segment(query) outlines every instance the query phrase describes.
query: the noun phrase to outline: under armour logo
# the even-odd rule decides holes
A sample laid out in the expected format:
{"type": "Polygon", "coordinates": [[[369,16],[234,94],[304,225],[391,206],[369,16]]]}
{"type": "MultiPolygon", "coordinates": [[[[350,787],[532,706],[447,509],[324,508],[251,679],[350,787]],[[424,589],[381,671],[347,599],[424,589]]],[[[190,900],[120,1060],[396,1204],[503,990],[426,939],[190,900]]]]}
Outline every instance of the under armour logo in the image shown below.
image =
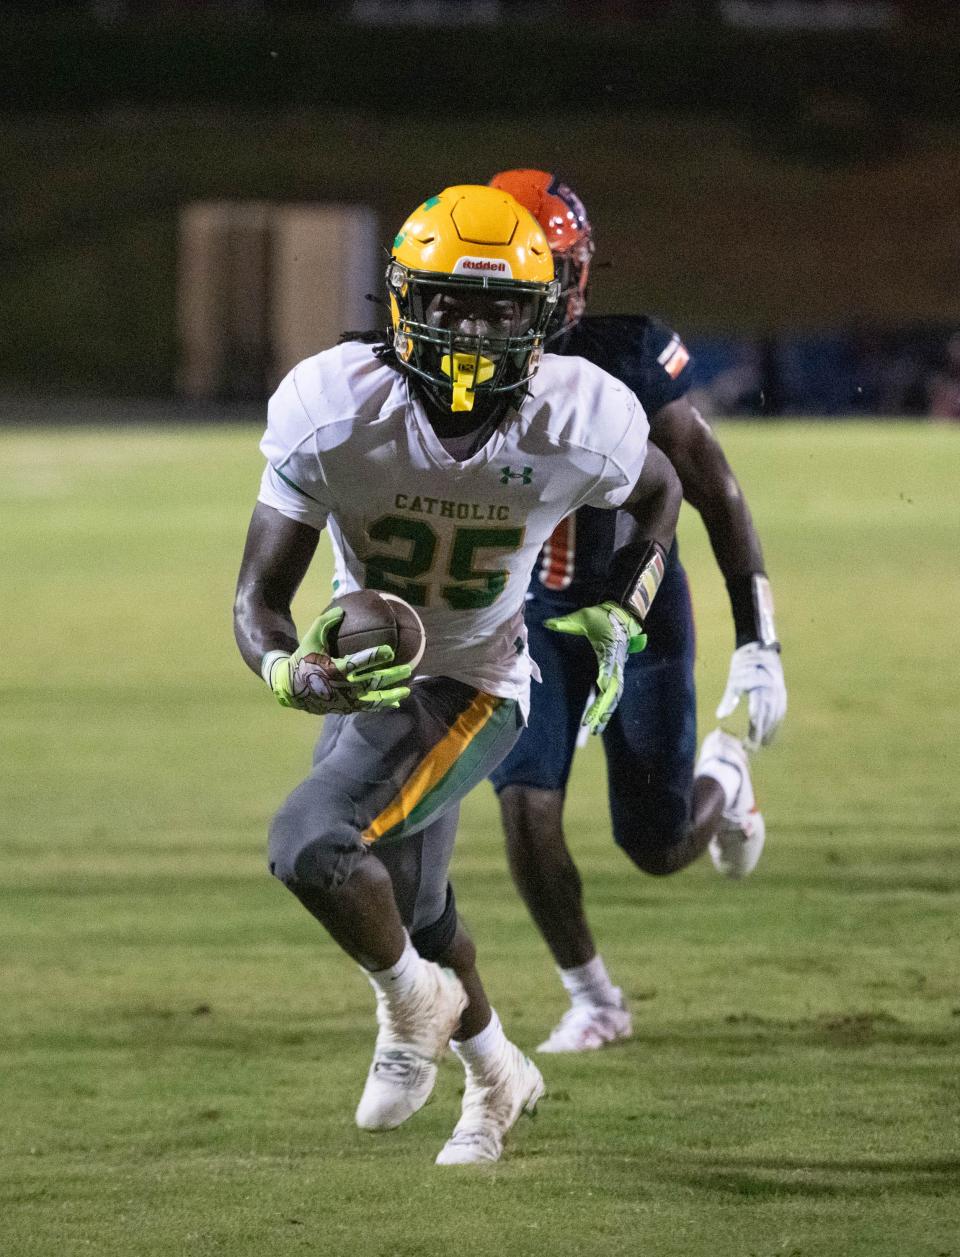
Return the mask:
{"type": "Polygon", "coordinates": [[[528,485],[532,483],[532,474],[533,470],[531,466],[526,466],[518,471],[514,471],[509,467],[505,467],[501,469],[500,483],[506,485],[513,479],[520,479],[523,485],[528,485]]]}

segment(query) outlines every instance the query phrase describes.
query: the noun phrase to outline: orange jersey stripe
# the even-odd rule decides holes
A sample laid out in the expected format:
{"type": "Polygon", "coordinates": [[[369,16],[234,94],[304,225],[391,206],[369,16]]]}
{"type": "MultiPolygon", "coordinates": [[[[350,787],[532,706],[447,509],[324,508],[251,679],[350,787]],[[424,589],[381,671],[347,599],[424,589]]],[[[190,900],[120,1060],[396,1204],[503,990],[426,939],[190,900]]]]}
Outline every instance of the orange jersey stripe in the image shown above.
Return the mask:
{"type": "Polygon", "coordinates": [[[575,540],[575,516],[571,515],[560,521],[543,548],[543,556],[540,574],[540,580],[544,587],[553,590],[564,590],[571,584],[574,572],[575,540]]]}

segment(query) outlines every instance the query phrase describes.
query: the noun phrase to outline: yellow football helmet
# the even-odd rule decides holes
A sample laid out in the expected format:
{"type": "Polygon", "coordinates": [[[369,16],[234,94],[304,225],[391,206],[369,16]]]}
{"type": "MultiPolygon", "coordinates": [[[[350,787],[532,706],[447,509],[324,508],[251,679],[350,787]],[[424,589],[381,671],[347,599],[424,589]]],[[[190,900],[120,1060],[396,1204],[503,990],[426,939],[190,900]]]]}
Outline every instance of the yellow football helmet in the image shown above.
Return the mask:
{"type": "Polygon", "coordinates": [[[393,348],[400,362],[438,406],[455,411],[471,411],[478,396],[489,399],[517,391],[534,375],[540,359],[546,327],[560,295],[549,244],[537,220],[505,191],[481,185],[456,185],[428,199],[410,215],[395,238],[386,277],[393,330],[393,348]]]}

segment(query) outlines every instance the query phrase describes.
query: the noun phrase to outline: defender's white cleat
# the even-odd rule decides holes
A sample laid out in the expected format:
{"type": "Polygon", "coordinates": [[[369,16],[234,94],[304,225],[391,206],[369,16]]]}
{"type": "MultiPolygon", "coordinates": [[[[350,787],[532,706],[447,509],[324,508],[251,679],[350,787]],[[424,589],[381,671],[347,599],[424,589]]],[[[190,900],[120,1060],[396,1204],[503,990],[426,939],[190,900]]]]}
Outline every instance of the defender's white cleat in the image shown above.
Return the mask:
{"type": "Polygon", "coordinates": [[[618,1003],[609,1005],[600,1005],[582,1002],[573,1004],[565,1013],[547,1039],[536,1048],[537,1053],[574,1053],[596,1050],[610,1043],[630,1037],[632,1030],[632,1018],[619,988],[614,988],[618,1003]]]}
{"type": "Polygon", "coordinates": [[[460,981],[453,973],[430,962],[420,960],[421,971],[411,992],[402,1000],[389,1001],[377,990],[377,1019],[379,1027],[373,1059],[356,1113],[356,1125],[362,1129],[372,1131],[392,1129],[400,1125],[424,1105],[432,1092],[437,1076],[437,1062],[443,1054],[468,1002],[466,993],[460,981]]]}
{"type": "Polygon", "coordinates": [[[721,828],[709,844],[709,853],[715,868],[726,876],[736,879],[745,877],[756,867],[763,849],[765,838],[764,816],[757,810],[745,748],[737,738],[717,728],[704,740],[696,766],[696,776],[711,776],[723,786],[727,801],[722,814],[721,828]]]}
{"type": "Polygon", "coordinates": [[[450,1138],[436,1158],[437,1165],[459,1165],[497,1162],[502,1155],[504,1138],[523,1112],[532,1114],[545,1089],[544,1080],[536,1065],[508,1040],[495,1067],[481,1074],[474,1065],[465,1061],[466,1081],[461,1115],[450,1138]]]}

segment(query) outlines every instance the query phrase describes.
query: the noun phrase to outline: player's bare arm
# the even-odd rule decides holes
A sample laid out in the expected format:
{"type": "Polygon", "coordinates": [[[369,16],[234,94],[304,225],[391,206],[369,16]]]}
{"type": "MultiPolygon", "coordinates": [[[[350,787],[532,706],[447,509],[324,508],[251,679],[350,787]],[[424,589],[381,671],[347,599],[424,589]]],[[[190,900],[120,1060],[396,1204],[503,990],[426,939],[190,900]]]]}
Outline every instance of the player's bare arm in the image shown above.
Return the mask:
{"type": "Polygon", "coordinates": [[[637,529],[636,535],[658,544],[665,553],[669,551],[674,539],[680,508],[684,494],[681,481],[669,457],[654,445],[650,443],[641,473],[622,509],[632,517],[637,529]]]}
{"type": "Polygon", "coordinates": [[[730,716],[746,693],[749,711],[748,747],[753,750],[771,740],[786,711],[786,693],[773,614],[773,602],[760,544],[744,495],[715,435],[688,398],[682,397],[662,408],[651,420],[651,437],[672,460],[683,486],[684,496],[701,515],[729,593],[735,628],[735,647],[728,682],[716,713],[720,719],[730,716]]]}
{"type": "Polygon", "coordinates": [[[764,570],[762,548],[743,492],[718,440],[709,425],[686,396],[666,405],[651,418],[651,438],[673,464],[683,489],[683,496],[701,515],[719,567],[727,581],[764,570]]]}
{"type": "Polygon", "coordinates": [[[241,656],[252,671],[259,674],[263,657],[269,652],[280,651],[291,653],[297,649],[298,641],[291,611],[292,600],[306,573],[316,550],[320,534],[315,528],[287,517],[272,507],[258,502],[251,517],[239,574],[234,605],[234,633],[241,656]]]}

